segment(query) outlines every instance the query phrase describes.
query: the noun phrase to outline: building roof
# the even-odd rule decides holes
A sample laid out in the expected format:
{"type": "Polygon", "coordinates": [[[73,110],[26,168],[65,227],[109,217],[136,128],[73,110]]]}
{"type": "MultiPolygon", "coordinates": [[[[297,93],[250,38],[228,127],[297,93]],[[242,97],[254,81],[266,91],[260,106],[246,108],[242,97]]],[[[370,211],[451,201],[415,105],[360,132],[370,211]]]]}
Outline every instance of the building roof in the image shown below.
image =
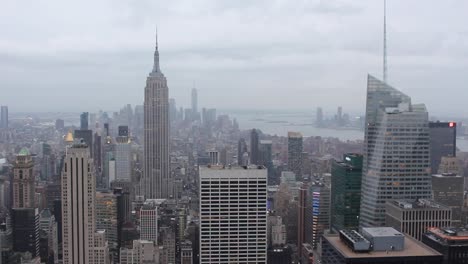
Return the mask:
{"type": "Polygon", "coordinates": [[[429,234],[431,234],[435,236],[439,239],[447,241],[457,241],[462,242],[460,241],[468,242],[468,230],[464,228],[447,228],[429,227],[428,230],[429,234]]]}
{"type": "Polygon", "coordinates": [[[366,232],[373,237],[387,237],[396,236],[400,236],[404,235],[391,227],[373,227],[369,228],[362,228],[362,230],[366,232]]]}
{"type": "Polygon", "coordinates": [[[18,156],[26,156],[30,155],[30,153],[28,149],[24,147],[25,148],[22,148],[18,154],[18,156]]]}
{"type": "Polygon", "coordinates": [[[288,132],[288,138],[302,138],[302,134],[299,132],[288,132]]]}
{"type": "Polygon", "coordinates": [[[65,141],[64,139],[65,142],[70,142],[70,143],[74,141],[74,139],[73,134],[70,130],[65,137],[65,141]]]}
{"type": "Polygon", "coordinates": [[[449,207],[442,204],[438,203],[433,200],[427,199],[419,199],[415,200],[398,200],[388,201],[387,203],[400,208],[404,210],[425,209],[435,209],[446,210],[450,210],[450,208],[449,207]]]}
{"type": "Polygon", "coordinates": [[[364,253],[355,252],[342,241],[340,240],[339,236],[335,235],[324,235],[324,239],[328,241],[332,246],[346,258],[376,258],[399,257],[412,257],[435,256],[442,256],[439,252],[408,236],[404,236],[404,250],[398,251],[372,251],[364,253]]]}

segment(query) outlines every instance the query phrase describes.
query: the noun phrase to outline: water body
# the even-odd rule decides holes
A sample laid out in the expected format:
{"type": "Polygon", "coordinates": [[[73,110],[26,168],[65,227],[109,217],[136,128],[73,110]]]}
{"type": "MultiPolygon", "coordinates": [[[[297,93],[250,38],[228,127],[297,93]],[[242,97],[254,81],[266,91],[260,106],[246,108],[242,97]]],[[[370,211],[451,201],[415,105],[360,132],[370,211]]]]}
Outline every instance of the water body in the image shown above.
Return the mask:
{"type": "MultiPolygon", "coordinates": [[[[272,135],[286,136],[289,131],[301,132],[305,137],[316,136],[338,138],[343,141],[352,140],[364,140],[364,130],[344,129],[338,129],[318,128],[313,125],[315,121],[315,113],[304,111],[267,111],[227,110],[225,111],[220,111],[220,114],[227,114],[237,119],[240,129],[247,130],[254,128],[260,129],[264,133],[272,135]]],[[[461,151],[468,152],[468,139],[461,138],[457,138],[457,146],[461,151]]]]}

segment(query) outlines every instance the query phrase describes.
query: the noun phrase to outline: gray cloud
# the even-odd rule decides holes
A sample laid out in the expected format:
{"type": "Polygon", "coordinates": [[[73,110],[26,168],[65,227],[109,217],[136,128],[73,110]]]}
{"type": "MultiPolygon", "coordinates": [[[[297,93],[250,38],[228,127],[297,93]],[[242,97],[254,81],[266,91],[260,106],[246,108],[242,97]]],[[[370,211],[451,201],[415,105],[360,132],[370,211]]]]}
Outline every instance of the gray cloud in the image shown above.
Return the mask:
{"type": "MultiPolygon", "coordinates": [[[[318,106],[334,110],[339,105],[358,113],[364,109],[366,76],[368,72],[381,76],[382,60],[382,1],[368,0],[302,0],[248,1],[186,0],[164,1],[140,0],[127,1],[119,0],[67,2],[54,0],[50,1],[14,1],[3,3],[0,12],[0,83],[2,97],[0,103],[10,105],[11,111],[80,110],[115,109],[126,103],[139,104],[143,99],[143,88],[147,73],[151,70],[155,25],[158,25],[162,68],[168,79],[171,96],[175,97],[179,105],[188,105],[190,89],[194,80],[199,90],[201,104],[212,107],[241,108],[290,108],[313,109],[318,106]]],[[[438,1],[434,0],[388,1],[389,63],[390,82],[412,96],[414,102],[425,102],[433,114],[446,114],[456,112],[463,115],[468,51],[468,37],[464,11],[468,9],[468,2],[461,0],[438,1]],[[451,103],[447,105],[440,104],[441,90],[451,103]]]]}

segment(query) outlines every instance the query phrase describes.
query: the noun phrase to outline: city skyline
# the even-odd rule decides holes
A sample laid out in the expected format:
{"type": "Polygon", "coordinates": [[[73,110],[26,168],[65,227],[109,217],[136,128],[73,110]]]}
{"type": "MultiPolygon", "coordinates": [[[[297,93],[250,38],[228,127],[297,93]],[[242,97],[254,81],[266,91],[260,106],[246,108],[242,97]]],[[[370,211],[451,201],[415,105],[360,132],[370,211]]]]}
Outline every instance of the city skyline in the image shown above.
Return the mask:
{"type": "MultiPolygon", "coordinates": [[[[142,87],[143,71],[149,66],[145,58],[150,51],[149,38],[157,23],[164,40],[162,44],[165,48],[166,73],[171,79],[171,96],[183,105],[189,106],[191,84],[196,81],[202,104],[208,107],[224,106],[234,108],[242,102],[243,106],[253,109],[271,109],[314,108],[333,97],[337,104],[353,111],[363,111],[364,93],[365,77],[368,72],[380,77],[382,55],[382,1],[364,1],[357,3],[349,1],[312,1],[293,7],[286,3],[277,2],[271,5],[259,2],[241,6],[219,4],[208,1],[199,7],[188,9],[184,1],[166,4],[152,3],[127,5],[119,3],[114,6],[117,14],[128,14],[121,19],[103,11],[107,4],[102,4],[89,12],[103,12],[102,20],[82,21],[52,13],[50,19],[33,24],[26,22],[19,23],[17,31],[7,30],[0,42],[4,48],[4,63],[0,64],[8,90],[32,93],[33,102],[8,91],[2,104],[14,106],[14,111],[62,111],[66,105],[61,103],[47,105],[35,103],[35,99],[55,99],[59,94],[70,110],[81,111],[96,108],[114,109],[124,103],[141,104],[141,97],[135,92],[142,87]],[[70,95],[59,92],[64,83],[84,92],[70,95]],[[259,25],[253,28],[237,23],[237,17],[259,25]],[[67,28],[48,27],[49,23],[60,19],[67,28]],[[69,81],[76,73],[88,77],[70,85],[69,81]],[[211,22],[216,19],[224,22],[226,30],[222,31],[211,22]],[[22,76],[25,71],[36,81],[33,86],[22,76]],[[291,103],[279,99],[291,94],[302,94],[291,98],[291,103]],[[85,99],[87,91],[103,95],[85,99]],[[235,93],[236,88],[256,96],[242,97],[243,92],[235,93]],[[122,94],[126,96],[113,96],[114,100],[103,100],[110,94],[122,94]],[[85,104],[73,104],[67,99],[72,97],[85,104]],[[263,95],[266,99],[260,104],[254,99],[263,95]],[[288,81],[288,90],[279,89],[288,81]],[[356,60],[360,60],[359,66],[349,63],[356,60]],[[265,15],[256,18],[261,9],[265,15]],[[200,19],[204,11],[210,15],[200,19]],[[124,27],[113,27],[119,22],[124,27]],[[337,91],[343,95],[335,97],[337,91]]],[[[415,94],[415,101],[426,103],[429,111],[435,115],[450,114],[457,111],[463,111],[461,99],[454,98],[450,105],[442,107],[434,93],[443,86],[447,93],[462,93],[465,64],[460,58],[465,56],[466,31],[461,13],[466,3],[459,1],[426,5],[421,1],[388,1],[387,6],[389,83],[402,89],[409,94],[415,94]],[[418,22],[408,10],[417,9],[421,18],[418,22]],[[411,36],[412,42],[406,41],[411,36]]],[[[21,8],[21,4],[12,6],[6,4],[4,20],[6,24],[15,23],[15,18],[8,16],[21,8]]],[[[77,14],[84,12],[83,6],[76,5],[77,14]]]]}

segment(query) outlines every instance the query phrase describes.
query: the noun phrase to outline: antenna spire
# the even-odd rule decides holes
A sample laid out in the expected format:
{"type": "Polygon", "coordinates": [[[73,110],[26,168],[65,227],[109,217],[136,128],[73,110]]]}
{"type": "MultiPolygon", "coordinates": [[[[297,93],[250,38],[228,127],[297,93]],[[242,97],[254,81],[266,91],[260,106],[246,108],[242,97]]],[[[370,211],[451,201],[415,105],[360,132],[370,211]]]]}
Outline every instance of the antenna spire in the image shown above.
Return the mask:
{"type": "Polygon", "coordinates": [[[159,64],[159,58],[158,43],[158,39],[157,28],[156,26],[156,31],[155,46],[154,59],[154,63],[152,72],[155,73],[159,73],[161,72],[159,64]]]}
{"type": "Polygon", "coordinates": [[[387,83],[387,70],[388,72],[387,65],[387,38],[386,19],[386,0],[384,0],[384,18],[383,43],[383,79],[384,83],[387,83]]]}

